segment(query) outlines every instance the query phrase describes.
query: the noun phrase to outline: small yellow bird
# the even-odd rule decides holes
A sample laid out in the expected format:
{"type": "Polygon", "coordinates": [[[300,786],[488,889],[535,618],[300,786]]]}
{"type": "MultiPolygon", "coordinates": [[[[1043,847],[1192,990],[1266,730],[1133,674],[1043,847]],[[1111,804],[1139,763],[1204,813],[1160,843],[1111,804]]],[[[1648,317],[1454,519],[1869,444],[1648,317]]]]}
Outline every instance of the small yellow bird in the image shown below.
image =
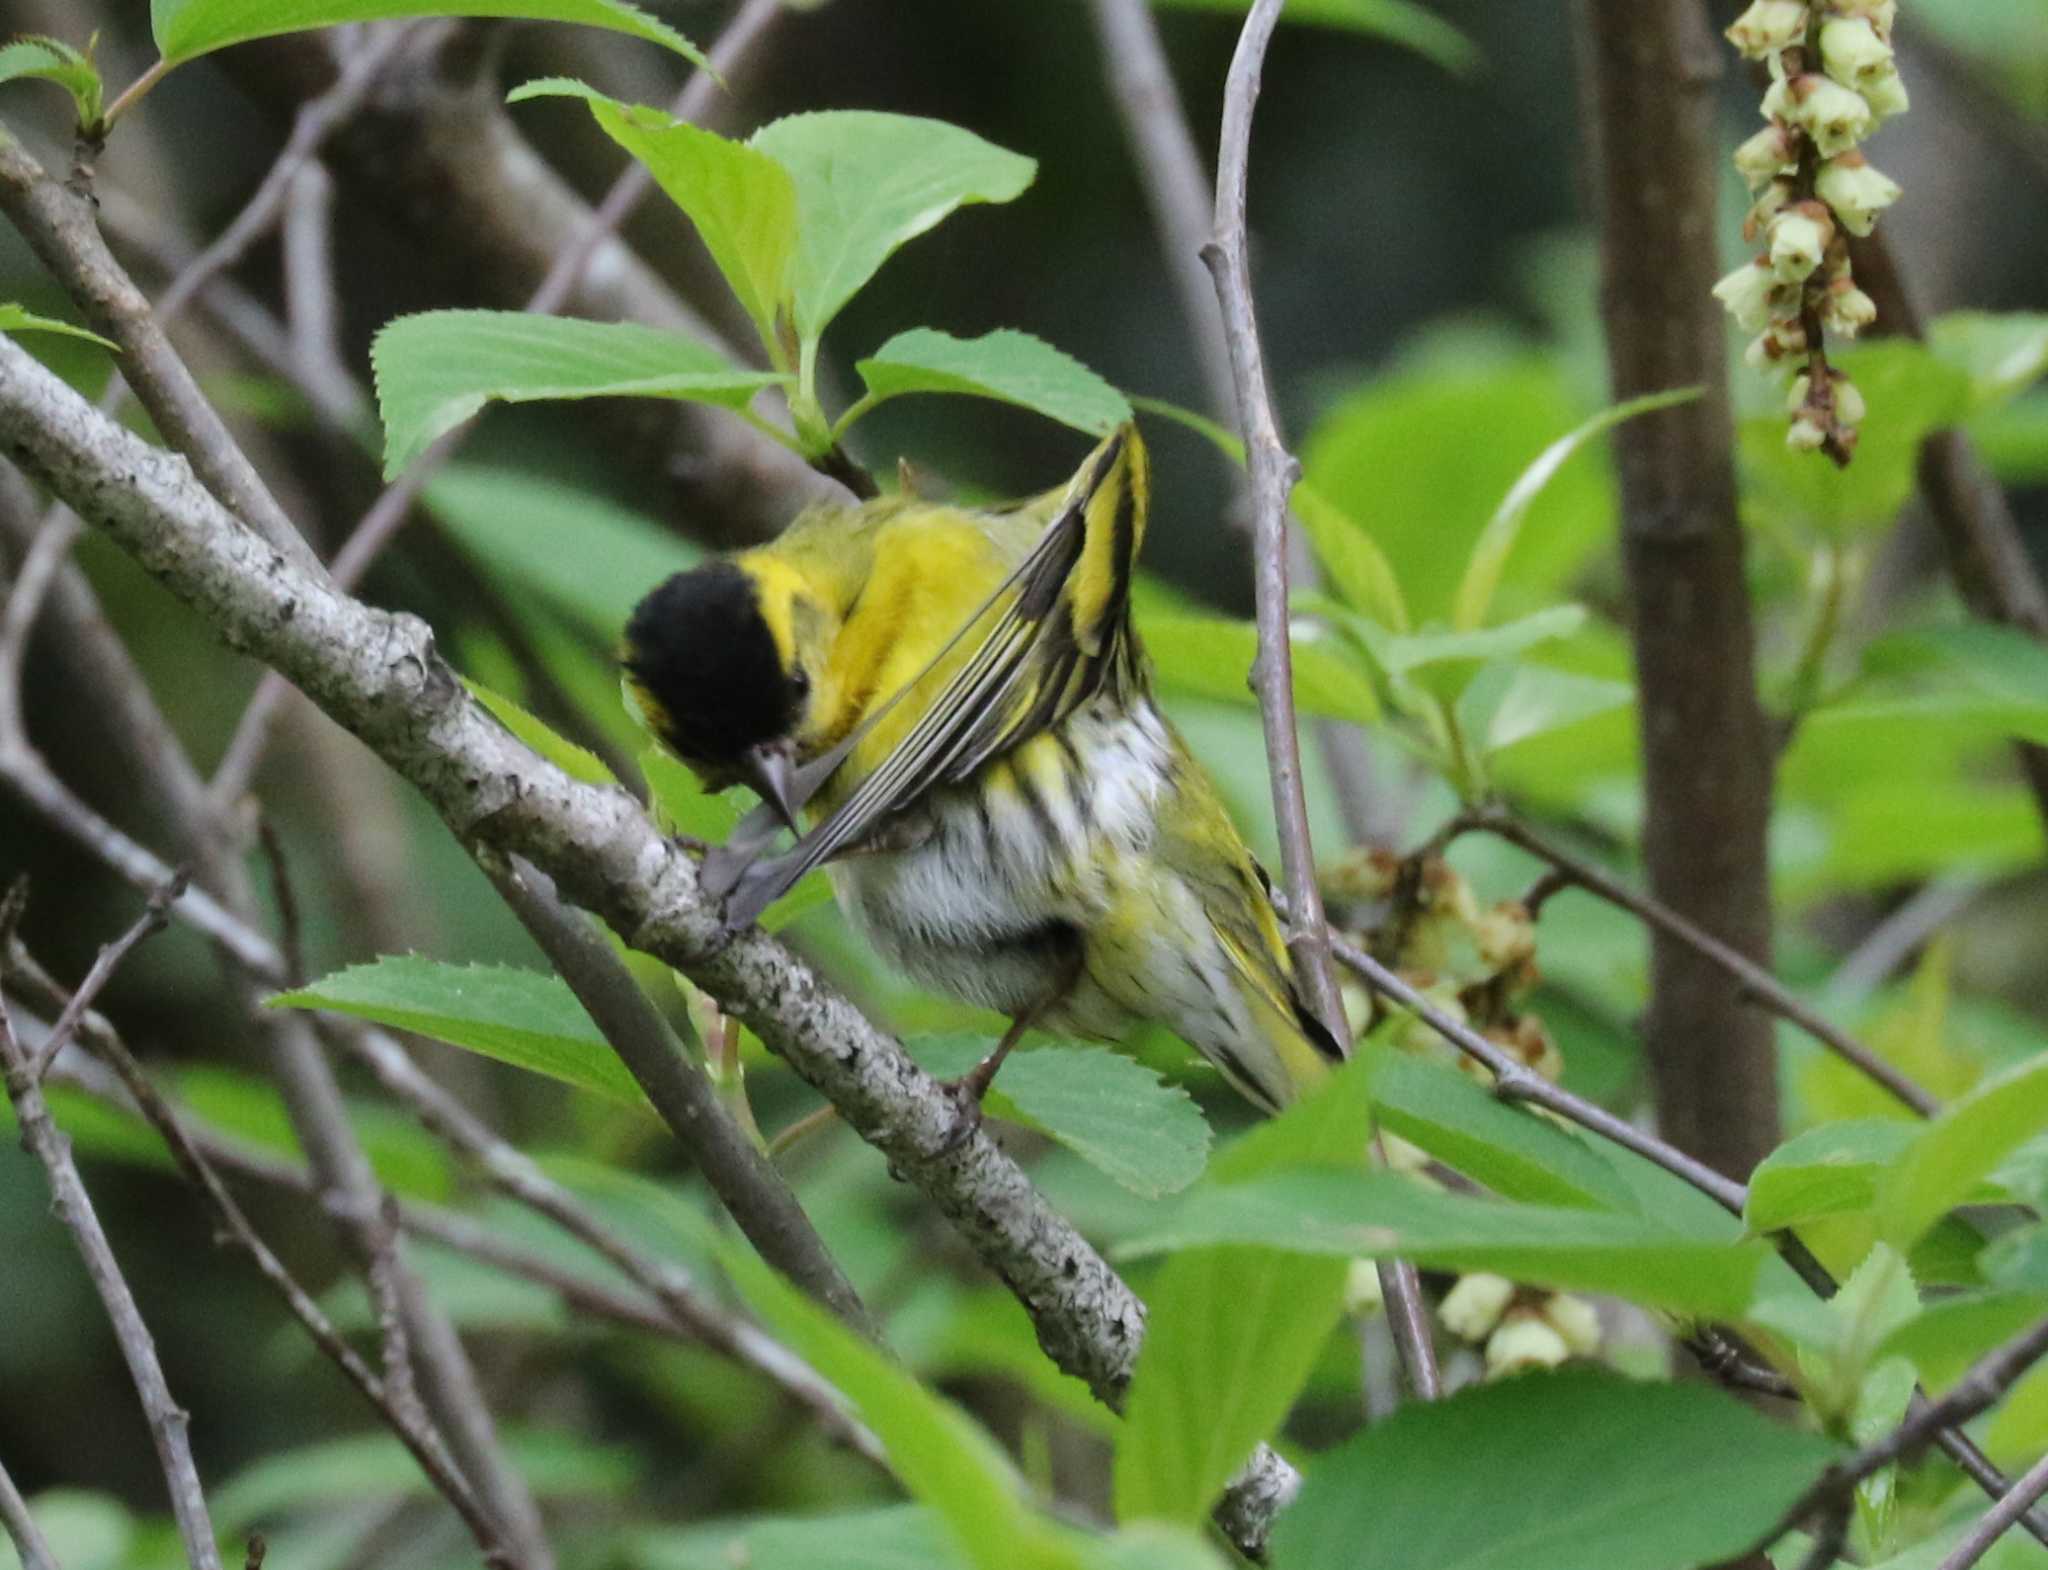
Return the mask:
{"type": "Polygon", "coordinates": [[[726,895],[728,921],[741,926],[813,868],[828,865],[842,906],[890,961],[935,991],[1002,1012],[1014,1022],[999,1048],[962,1083],[977,1098],[1025,1028],[1117,1041],[1143,1020],[1161,1022],[1206,1056],[1255,1105],[1275,1111],[1322,1077],[1343,1053],[1298,986],[1265,876],[1237,833],[1211,783],[1159,709],[1129,610],[1130,581],[1147,518],[1149,459],[1133,426],[1104,440],[1066,487],[1006,510],[966,511],[905,495],[803,513],[775,543],[671,577],[639,603],[624,635],[625,690],[651,732],[714,789],[749,782],[769,804],[706,862],[706,889],[726,895]],[[767,852],[778,817],[798,833],[792,850],[767,852]]]}

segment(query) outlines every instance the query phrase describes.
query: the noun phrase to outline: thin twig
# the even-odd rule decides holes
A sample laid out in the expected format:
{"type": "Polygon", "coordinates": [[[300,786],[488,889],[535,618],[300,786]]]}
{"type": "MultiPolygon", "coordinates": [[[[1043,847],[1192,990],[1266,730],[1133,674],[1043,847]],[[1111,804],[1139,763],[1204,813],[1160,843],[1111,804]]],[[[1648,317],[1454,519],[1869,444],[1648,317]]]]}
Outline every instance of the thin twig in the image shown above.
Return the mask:
{"type": "MultiPolygon", "coordinates": [[[[384,1267],[371,1269],[373,1295],[381,1281],[390,1306],[390,1320],[385,1319],[386,1300],[379,1300],[380,1322],[386,1332],[387,1370],[383,1380],[360,1358],[253,1228],[193,1138],[112,1029],[96,1016],[80,1015],[93,1021],[86,1034],[96,1055],[115,1072],[133,1104],[157,1132],[188,1181],[205,1196],[221,1220],[228,1238],[245,1252],[321,1349],[377,1409],[460,1516],[490,1563],[510,1566],[497,1526],[477,1498],[411,1391],[402,1316],[397,1308],[388,1246],[383,1250],[384,1267]],[[392,1384],[393,1366],[403,1368],[403,1384],[392,1384]]],[[[18,959],[9,959],[10,972],[20,968],[18,959]]],[[[9,954],[21,952],[10,942],[9,954]]]]}
{"type": "Polygon", "coordinates": [[[1798,1570],[1827,1570],[1839,1560],[1846,1547],[1853,1508],[1852,1501],[1833,1505],[1822,1519],[1807,1553],[1801,1559],[1798,1570]]]}
{"type": "MultiPolygon", "coordinates": [[[[1213,237],[1200,252],[1214,279],[1246,449],[1253,502],[1253,549],[1258,651],[1252,678],[1259,702],[1291,921],[1290,949],[1296,973],[1313,1009],[1336,1040],[1347,1035],[1345,1011],[1330,968],[1330,937],[1317,883],[1303,786],[1288,626],[1289,571],[1286,529],[1289,499],[1299,476],[1299,463],[1285,448],[1274,411],[1250,283],[1247,202],[1249,140],[1265,53],[1281,10],[1281,0],[1255,0],[1245,22],[1226,82],[1215,198],[1213,237]]],[[[1441,1391],[1426,1307],[1412,1265],[1392,1259],[1379,1267],[1390,1318],[1411,1387],[1418,1396],[1431,1400],[1441,1391]]]]}
{"type": "Polygon", "coordinates": [[[23,1144],[46,1168],[55,1212],[71,1232],[93,1286],[105,1308],[147,1420],[187,1558],[192,1570],[222,1570],[220,1557],[188,1435],[189,1416],[173,1399],[156,1354],[153,1341],[70,1154],[70,1141],[55,1126],[4,1002],[0,1002],[0,1069],[20,1127],[23,1144]]]}
{"type": "Polygon", "coordinates": [[[1637,891],[1553,843],[1521,821],[1495,808],[1480,807],[1462,814],[1451,826],[1480,829],[1521,847],[1588,892],[1634,914],[1645,923],[1699,955],[1738,982],[1752,1000],[1808,1033],[1922,1116],[1932,1117],[1942,1109],[1939,1101],[1846,1032],[1831,1024],[1791,993],[1767,969],[1653,897],[1637,891]]]}
{"type": "MultiPolygon", "coordinates": [[[[380,493],[350,531],[329,566],[333,578],[342,588],[353,588],[405,524],[427,485],[458,452],[477,422],[473,417],[438,438],[380,493]]],[[[636,159],[617,177],[572,243],[562,251],[523,308],[531,314],[555,314],[566,304],[587,272],[599,247],[619,228],[653,187],[652,176],[636,159]]],[[[215,802],[232,803],[246,791],[267,746],[271,725],[289,687],[275,672],[266,672],[239,718],[209,787],[215,802]]],[[[675,117],[688,122],[701,118],[717,88],[717,78],[731,75],[784,9],[781,0],[749,0],[717,40],[708,56],[711,70],[694,72],[671,107],[675,117]]]]}
{"type": "Polygon", "coordinates": [[[4,1528],[21,1561],[21,1570],[62,1570],[58,1561],[3,1464],[0,1464],[0,1528],[4,1528]]]}
{"type": "Polygon", "coordinates": [[[2048,1455],[2033,1464],[1988,1513],[1973,1526],[1941,1562],[1936,1570],[1967,1570],[1981,1559],[2001,1536],[2014,1525],[2031,1519],[2030,1509],[2048,1490],[2048,1455]]]}
{"type": "Polygon", "coordinates": [[[48,1040],[28,1064],[30,1077],[38,1082],[76,1033],[81,1018],[130,951],[140,943],[162,929],[167,922],[169,909],[183,892],[186,879],[180,874],[150,896],[143,914],[116,939],[102,946],[89,970],[53,1024],[48,1040]]]}

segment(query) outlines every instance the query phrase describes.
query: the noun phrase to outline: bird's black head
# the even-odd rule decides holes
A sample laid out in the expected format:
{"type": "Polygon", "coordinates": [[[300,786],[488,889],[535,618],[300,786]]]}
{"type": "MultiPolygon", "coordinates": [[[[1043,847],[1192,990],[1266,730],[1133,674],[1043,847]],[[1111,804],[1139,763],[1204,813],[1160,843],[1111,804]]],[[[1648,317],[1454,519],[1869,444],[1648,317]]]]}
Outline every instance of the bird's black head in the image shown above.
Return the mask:
{"type": "Polygon", "coordinates": [[[791,646],[787,628],[780,642],[768,623],[756,579],[734,563],[719,561],[670,577],[640,601],[627,624],[622,659],[629,687],[652,731],[715,789],[753,776],[750,760],[787,743],[802,717],[810,685],[808,674],[783,653],[791,646]]]}

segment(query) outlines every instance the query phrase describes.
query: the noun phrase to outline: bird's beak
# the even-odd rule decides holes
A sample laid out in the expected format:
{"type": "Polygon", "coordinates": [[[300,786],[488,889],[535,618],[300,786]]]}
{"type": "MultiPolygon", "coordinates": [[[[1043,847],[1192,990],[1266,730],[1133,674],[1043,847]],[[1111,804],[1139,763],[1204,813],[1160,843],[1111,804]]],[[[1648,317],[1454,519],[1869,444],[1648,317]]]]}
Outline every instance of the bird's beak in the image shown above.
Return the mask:
{"type": "Polygon", "coordinates": [[[804,831],[797,815],[794,791],[794,767],[790,753],[785,747],[769,744],[750,749],[743,755],[740,766],[741,778],[767,803],[772,806],[784,823],[800,837],[804,831]]]}

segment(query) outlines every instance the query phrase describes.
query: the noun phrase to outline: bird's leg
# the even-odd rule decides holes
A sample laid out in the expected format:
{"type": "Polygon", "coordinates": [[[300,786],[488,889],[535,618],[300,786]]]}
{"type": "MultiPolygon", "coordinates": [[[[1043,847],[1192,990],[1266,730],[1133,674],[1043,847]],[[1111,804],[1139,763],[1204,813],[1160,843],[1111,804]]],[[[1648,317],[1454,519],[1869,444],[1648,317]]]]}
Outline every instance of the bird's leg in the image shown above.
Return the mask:
{"type": "Polygon", "coordinates": [[[1058,983],[1014,1019],[994,1049],[983,1060],[965,1074],[944,1083],[958,1105],[961,1115],[944,1148],[949,1152],[963,1142],[982,1124],[982,1102],[1006,1057],[1028,1031],[1070,993],[1082,973],[1084,958],[1078,947],[1069,961],[1062,966],[1058,983]]]}

